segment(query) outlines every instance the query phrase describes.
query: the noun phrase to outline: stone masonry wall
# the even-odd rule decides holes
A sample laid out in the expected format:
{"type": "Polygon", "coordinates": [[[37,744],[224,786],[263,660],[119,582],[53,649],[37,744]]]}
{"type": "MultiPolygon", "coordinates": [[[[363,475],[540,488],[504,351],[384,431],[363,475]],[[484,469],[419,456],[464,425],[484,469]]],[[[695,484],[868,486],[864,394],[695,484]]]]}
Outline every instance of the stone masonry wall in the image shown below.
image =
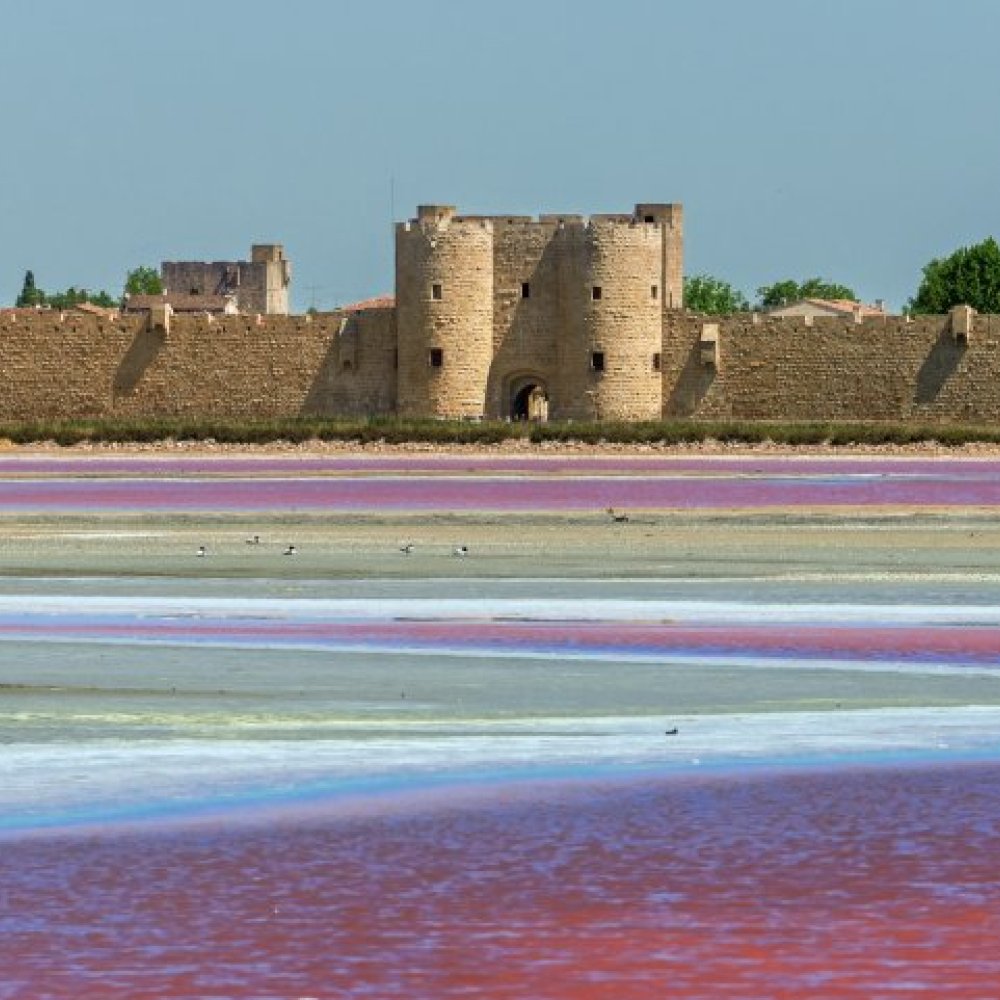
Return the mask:
{"type": "Polygon", "coordinates": [[[440,216],[430,214],[436,207],[428,206],[423,220],[396,227],[396,288],[398,339],[399,410],[404,415],[479,419],[486,415],[486,392],[493,351],[493,226],[487,221],[454,219],[444,207],[440,216]]]}
{"type": "MultiPolygon", "coordinates": [[[[0,420],[117,416],[263,417],[314,414],[333,416],[388,414],[396,410],[396,313],[390,308],[306,317],[173,317],[168,333],[147,328],[145,317],[123,316],[113,320],[79,313],[0,311],[0,420]]],[[[750,315],[719,318],[680,313],[667,316],[662,343],[663,415],[755,420],[898,420],[918,422],[1000,423],[1000,316],[974,316],[966,343],[951,317],[854,320],[753,319],[750,315]],[[716,365],[706,363],[718,350],[716,365]]]]}
{"type": "Polygon", "coordinates": [[[755,420],[898,420],[918,422],[994,422],[1000,420],[1000,316],[975,316],[967,345],[957,341],[950,317],[876,318],[862,321],[819,318],[810,324],[802,319],[760,319],[756,323],[751,315],[718,318],[679,313],[665,317],[663,356],[664,415],[755,420]],[[713,367],[702,360],[701,338],[706,324],[718,324],[718,365],[713,367]]]}
{"type": "Polygon", "coordinates": [[[557,227],[531,220],[494,218],[494,287],[493,291],[494,353],[487,392],[487,413],[500,419],[510,414],[513,395],[521,385],[540,380],[550,394],[558,378],[558,337],[560,329],[559,298],[560,294],[557,255],[552,239],[557,227]]]}
{"type": "Polygon", "coordinates": [[[316,317],[235,317],[174,316],[168,333],[147,329],[145,317],[123,316],[114,321],[75,313],[0,313],[0,419],[69,418],[112,416],[170,416],[259,417],[308,414],[342,415],[391,412],[395,405],[395,326],[392,308],[353,314],[334,313],[316,317]]]}
{"type": "Polygon", "coordinates": [[[566,226],[559,237],[562,280],[563,325],[560,341],[560,379],[553,389],[550,413],[556,418],[637,420],[658,418],[662,410],[662,378],[654,362],[662,347],[662,237],[659,225],[597,219],[585,225],[566,226]]]}

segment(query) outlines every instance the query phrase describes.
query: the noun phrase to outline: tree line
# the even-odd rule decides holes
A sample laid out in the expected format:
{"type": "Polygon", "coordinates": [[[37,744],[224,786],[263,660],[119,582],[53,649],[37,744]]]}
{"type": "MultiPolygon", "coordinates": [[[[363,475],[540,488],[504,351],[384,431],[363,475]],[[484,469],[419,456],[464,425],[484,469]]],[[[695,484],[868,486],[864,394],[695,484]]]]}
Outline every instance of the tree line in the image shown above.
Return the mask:
{"type": "MultiPolygon", "coordinates": [[[[1000,247],[994,238],[990,237],[978,244],[961,248],[947,257],[933,259],[923,269],[921,283],[915,295],[906,303],[905,311],[911,314],[944,314],[957,305],[970,305],[980,313],[1000,313],[1000,247]]],[[[858,300],[854,290],[849,286],[815,277],[798,282],[790,278],[757,288],[757,301],[753,307],[744,293],[724,280],[706,273],[684,278],[684,301],[687,309],[708,314],[723,314],[748,311],[752,308],[766,310],[808,298],[827,300],[858,300]]]]}
{"type": "Polygon", "coordinates": [[[131,295],[152,294],[161,294],[164,288],[156,268],[141,266],[127,272],[122,294],[116,297],[105,291],[92,292],[82,287],[71,286],[64,291],[46,292],[37,285],[33,271],[29,270],[25,273],[21,291],[14,304],[19,308],[49,308],[63,310],[85,303],[108,308],[119,308],[124,302],[125,298],[131,295]]]}

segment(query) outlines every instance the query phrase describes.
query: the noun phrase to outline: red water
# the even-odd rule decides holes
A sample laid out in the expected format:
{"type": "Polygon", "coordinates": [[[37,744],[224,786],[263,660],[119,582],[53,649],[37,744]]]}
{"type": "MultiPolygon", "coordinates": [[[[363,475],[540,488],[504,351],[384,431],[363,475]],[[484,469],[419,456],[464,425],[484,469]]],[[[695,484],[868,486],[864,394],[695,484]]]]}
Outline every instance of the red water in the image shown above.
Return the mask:
{"type": "Polygon", "coordinates": [[[657,656],[686,655],[848,660],[866,662],[891,661],[997,665],[1000,660],[1000,628],[994,625],[907,626],[794,624],[734,626],[726,625],[700,626],[628,622],[488,622],[380,620],[367,622],[205,619],[143,616],[116,621],[78,615],[64,622],[50,615],[28,616],[18,615],[6,620],[0,616],[0,638],[127,639],[134,641],[204,641],[236,644],[323,645],[340,648],[421,649],[465,649],[501,652],[657,656]]]}
{"type": "Polygon", "coordinates": [[[757,458],[416,456],[159,458],[0,458],[0,509],[25,510],[399,510],[563,510],[600,511],[609,506],[630,509],[681,509],[867,505],[933,506],[947,505],[1000,506],[1000,462],[953,459],[859,459],[776,457],[757,458]]]}
{"type": "Polygon", "coordinates": [[[607,506],[630,509],[695,509],[895,505],[900,506],[1000,506],[1000,476],[936,477],[795,477],[606,476],[445,477],[438,476],[253,478],[145,479],[13,479],[0,482],[0,509],[36,511],[57,510],[246,511],[331,510],[368,511],[403,510],[504,510],[603,511],[607,506]]]}
{"type": "Polygon", "coordinates": [[[340,997],[622,1000],[662,997],[761,998],[997,997],[1000,976],[1000,764],[714,776],[643,784],[563,787],[519,797],[495,788],[492,798],[369,815],[240,830],[216,829],[16,841],[0,852],[0,997],[48,998],[340,997]]]}
{"type": "Polygon", "coordinates": [[[1000,478],[1000,462],[991,459],[881,457],[877,458],[755,455],[726,457],[667,455],[632,456],[548,455],[470,455],[411,454],[401,455],[356,454],[317,457],[264,455],[256,456],[225,455],[192,457],[166,455],[110,457],[94,455],[83,457],[28,457],[8,454],[0,456],[0,476],[131,476],[154,477],[187,476],[241,476],[331,474],[394,475],[398,474],[549,475],[614,474],[788,476],[884,475],[918,477],[1000,478]]]}

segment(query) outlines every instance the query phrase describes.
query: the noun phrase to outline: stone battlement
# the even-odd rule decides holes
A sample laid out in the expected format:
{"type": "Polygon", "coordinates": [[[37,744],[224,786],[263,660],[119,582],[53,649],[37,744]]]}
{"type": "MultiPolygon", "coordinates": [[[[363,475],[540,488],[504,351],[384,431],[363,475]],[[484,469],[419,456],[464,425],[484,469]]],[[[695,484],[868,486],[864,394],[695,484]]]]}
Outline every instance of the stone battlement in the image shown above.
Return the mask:
{"type": "Polygon", "coordinates": [[[608,223],[633,227],[642,225],[669,226],[679,225],[682,217],[682,207],[678,204],[637,205],[633,213],[562,214],[516,215],[497,215],[459,214],[455,205],[419,205],[416,217],[398,224],[407,232],[419,227],[446,227],[454,223],[467,223],[498,228],[518,226],[534,226],[544,228],[557,228],[571,226],[586,228],[595,225],[608,223]]]}
{"type": "MultiPolygon", "coordinates": [[[[303,415],[354,416],[397,412],[399,346],[394,307],[388,305],[354,312],[340,311],[314,316],[175,316],[165,334],[140,316],[32,310],[0,310],[0,420],[121,416],[258,417],[303,415]]],[[[750,314],[709,318],[677,310],[668,314],[658,341],[660,416],[744,420],[858,420],[991,423],[1000,421],[1000,315],[966,315],[848,319],[776,319],[750,314]]],[[[546,402],[536,390],[542,357],[525,344],[522,362],[511,359],[508,387],[534,418],[544,413],[546,402]]],[[[596,420],[609,416],[598,407],[618,405],[613,397],[594,390],[602,378],[620,386],[634,369],[609,349],[584,398],[596,420]]]]}

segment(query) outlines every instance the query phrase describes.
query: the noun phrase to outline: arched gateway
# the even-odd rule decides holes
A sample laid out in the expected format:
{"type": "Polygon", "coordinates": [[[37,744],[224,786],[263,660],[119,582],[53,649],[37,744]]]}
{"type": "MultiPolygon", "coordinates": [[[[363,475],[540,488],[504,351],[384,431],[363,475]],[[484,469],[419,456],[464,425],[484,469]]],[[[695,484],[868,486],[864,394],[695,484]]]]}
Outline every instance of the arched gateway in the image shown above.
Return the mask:
{"type": "Polygon", "coordinates": [[[516,421],[527,421],[543,422],[548,419],[548,393],[544,380],[534,375],[521,375],[510,378],[507,395],[509,418],[516,421]]]}

